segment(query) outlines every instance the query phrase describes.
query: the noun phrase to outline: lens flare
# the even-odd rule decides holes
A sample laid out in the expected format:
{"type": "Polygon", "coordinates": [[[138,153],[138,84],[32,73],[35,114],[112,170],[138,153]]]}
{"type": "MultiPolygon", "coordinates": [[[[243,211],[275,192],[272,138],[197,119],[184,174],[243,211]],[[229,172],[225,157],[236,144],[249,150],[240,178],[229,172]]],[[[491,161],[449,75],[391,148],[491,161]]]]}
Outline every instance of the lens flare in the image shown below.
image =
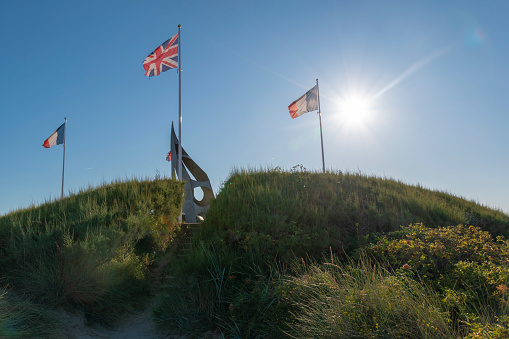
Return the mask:
{"type": "Polygon", "coordinates": [[[466,44],[470,46],[474,46],[474,47],[483,45],[483,44],[485,40],[485,36],[483,32],[480,28],[476,27],[468,31],[466,35],[464,40],[466,44]]]}
{"type": "Polygon", "coordinates": [[[340,113],[345,122],[350,124],[357,125],[365,122],[369,119],[370,111],[370,100],[368,99],[357,96],[353,96],[346,99],[340,103],[340,113]]]}

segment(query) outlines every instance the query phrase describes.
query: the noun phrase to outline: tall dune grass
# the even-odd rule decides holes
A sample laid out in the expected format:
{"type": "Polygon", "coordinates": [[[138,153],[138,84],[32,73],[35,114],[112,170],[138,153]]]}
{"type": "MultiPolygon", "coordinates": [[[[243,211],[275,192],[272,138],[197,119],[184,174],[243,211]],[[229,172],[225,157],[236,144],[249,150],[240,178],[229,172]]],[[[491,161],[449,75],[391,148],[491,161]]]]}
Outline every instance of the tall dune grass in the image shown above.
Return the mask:
{"type": "Polygon", "coordinates": [[[35,305],[43,305],[50,308],[68,308],[82,310],[89,320],[111,326],[134,307],[142,306],[150,290],[150,279],[147,274],[147,267],[157,253],[165,249],[179,229],[177,221],[183,197],[183,183],[170,179],[136,180],[117,182],[96,188],[84,190],[63,199],[11,213],[0,218],[0,273],[3,278],[0,282],[35,305]]]}
{"type": "Polygon", "coordinates": [[[439,295],[422,284],[417,283],[403,275],[394,275],[366,259],[362,259],[358,262],[338,265],[334,263],[303,265],[297,274],[289,279],[289,283],[286,287],[286,296],[296,307],[293,311],[294,322],[289,333],[296,338],[451,338],[455,337],[452,329],[449,325],[446,311],[443,307],[439,295]]]}
{"type": "Polygon", "coordinates": [[[43,338],[64,338],[64,331],[61,330],[60,323],[58,319],[57,313],[43,306],[36,305],[19,297],[15,297],[4,291],[0,293],[0,337],[8,339],[43,338]]]}

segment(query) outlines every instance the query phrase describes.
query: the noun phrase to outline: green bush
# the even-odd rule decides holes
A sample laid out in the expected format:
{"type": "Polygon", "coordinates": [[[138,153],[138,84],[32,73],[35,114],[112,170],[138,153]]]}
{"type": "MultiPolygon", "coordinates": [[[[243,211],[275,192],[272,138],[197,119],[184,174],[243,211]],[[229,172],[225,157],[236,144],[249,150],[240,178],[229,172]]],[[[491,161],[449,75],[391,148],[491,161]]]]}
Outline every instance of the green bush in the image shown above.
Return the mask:
{"type": "Polygon", "coordinates": [[[414,224],[402,228],[401,231],[380,236],[377,242],[369,245],[366,249],[372,256],[396,269],[405,270],[412,273],[416,279],[420,279],[432,284],[438,288],[460,288],[468,294],[474,293],[476,299],[484,301],[495,300],[502,301],[502,295],[496,291],[498,286],[505,286],[509,284],[509,242],[500,236],[494,240],[488,232],[483,231],[478,227],[461,225],[435,228],[428,228],[421,224],[414,224]]]}
{"type": "Polygon", "coordinates": [[[421,224],[406,226],[401,231],[380,236],[377,242],[370,245],[366,248],[368,254],[399,272],[431,286],[442,295],[443,304],[448,310],[452,324],[459,332],[470,336],[474,333],[490,333],[496,329],[501,320],[509,311],[509,241],[500,236],[494,240],[491,235],[477,227],[463,225],[435,228],[428,228],[421,224]],[[477,316],[476,321],[471,320],[473,314],[477,316]],[[483,321],[479,320],[480,314],[483,314],[483,321]]]}
{"type": "Polygon", "coordinates": [[[475,314],[468,314],[467,319],[463,323],[467,326],[469,331],[464,337],[465,339],[482,338],[509,338],[509,316],[503,316],[499,317],[495,316],[490,319],[484,319],[480,316],[475,314]]]}

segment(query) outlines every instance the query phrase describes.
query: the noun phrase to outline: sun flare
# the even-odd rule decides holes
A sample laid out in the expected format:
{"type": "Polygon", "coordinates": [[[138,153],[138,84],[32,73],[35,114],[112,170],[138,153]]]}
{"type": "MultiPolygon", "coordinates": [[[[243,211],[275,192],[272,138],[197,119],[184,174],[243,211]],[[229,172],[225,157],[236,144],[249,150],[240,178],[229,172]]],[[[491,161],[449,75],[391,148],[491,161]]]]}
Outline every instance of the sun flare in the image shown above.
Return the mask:
{"type": "Polygon", "coordinates": [[[370,111],[370,101],[366,99],[357,96],[353,96],[348,98],[341,102],[340,107],[340,112],[343,119],[348,123],[356,125],[364,123],[369,119],[370,111]]]}

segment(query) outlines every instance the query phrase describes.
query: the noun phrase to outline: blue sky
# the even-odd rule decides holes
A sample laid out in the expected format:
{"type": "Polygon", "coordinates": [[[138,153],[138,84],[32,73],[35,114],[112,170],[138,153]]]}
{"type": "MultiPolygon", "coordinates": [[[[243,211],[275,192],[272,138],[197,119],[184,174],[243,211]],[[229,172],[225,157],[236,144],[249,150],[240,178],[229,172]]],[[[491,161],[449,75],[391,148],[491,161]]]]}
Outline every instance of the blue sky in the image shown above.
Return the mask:
{"type": "Polygon", "coordinates": [[[509,64],[509,2],[503,1],[182,1],[1,1],[0,6],[0,145],[0,214],[59,197],[61,188],[62,145],[44,149],[42,143],[68,117],[65,188],[66,193],[118,179],[170,175],[170,165],[164,159],[169,149],[170,123],[178,121],[178,75],[174,69],[148,80],[141,63],[152,50],[176,33],[181,23],[183,147],[208,174],[216,193],[233,168],[289,168],[300,164],[311,170],[321,170],[319,122],[315,112],[291,120],[287,106],[316,84],[319,78],[326,168],[392,178],[406,183],[444,191],[509,212],[508,152],[509,64]]]}

